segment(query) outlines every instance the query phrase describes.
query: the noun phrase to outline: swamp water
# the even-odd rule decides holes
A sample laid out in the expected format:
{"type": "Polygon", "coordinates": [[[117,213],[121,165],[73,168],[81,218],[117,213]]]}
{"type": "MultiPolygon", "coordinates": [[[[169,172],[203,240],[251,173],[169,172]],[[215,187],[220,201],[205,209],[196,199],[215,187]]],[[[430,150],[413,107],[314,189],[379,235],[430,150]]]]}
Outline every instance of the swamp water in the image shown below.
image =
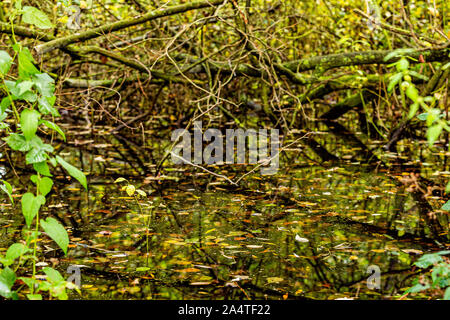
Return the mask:
{"type": "MultiPolygon", "coordinates": [[[[150,153],[123,137],[97,134],[92,140],[76,141],[76,145],[60,147],[60,155],[89,174],[89,191],[85,192],[78,184],[61,175],[41,215],[55,217],[64,224],[70,235],[69,253],[66,257],[45,235],[39,242],[42,254],[38,266],[51,265],[68,278],[67,267],[74,266],[80,269],[82,294],[71,292],[72,299],[277,299],[398,298],[408,286],[413,276],[411,264],[423,253],[436,250],[444,244],[431,238],[424,222],[410,183],[398,183],[413,177],[408,171],[383,169],[355,160],[358,150],[334,141],[333,152],[340,154],[341,161],[322,164],[304,147],[291,148],[281,156],[278,174],[270,176],[249,175],[241,186],[234,187],[207,173],[191,167],[165,165],[156,178],[151,173],[156,171],[150,153]],[[125,177],[134,185],[148,193],[147,197],[130,198],[114,181],[119,177],[125,177]],[[381,275],[379,288],[368,287],[367,282],[373,268],[379,268],[381,275]]],[[[0,206],[0,250],[4,251],[10,244],[19,239],[23,222],[18,198],[14,209],[5,198],[0,206]]],[[[442,154],[428,154],[429,163],[417,160],[411,163],[425,175],[433,177],[433,173],[443,169],[442,154]]],[[[235,166],[231,169],[226,167],[207,167],[224,175],[238,177],[252,169],[235,166]]],[[[2,156],[2,173],[21,193],[25,191],[2,156]]],[[[428,200],[438,208],[443,199],[430,195],[428,200]]]]}

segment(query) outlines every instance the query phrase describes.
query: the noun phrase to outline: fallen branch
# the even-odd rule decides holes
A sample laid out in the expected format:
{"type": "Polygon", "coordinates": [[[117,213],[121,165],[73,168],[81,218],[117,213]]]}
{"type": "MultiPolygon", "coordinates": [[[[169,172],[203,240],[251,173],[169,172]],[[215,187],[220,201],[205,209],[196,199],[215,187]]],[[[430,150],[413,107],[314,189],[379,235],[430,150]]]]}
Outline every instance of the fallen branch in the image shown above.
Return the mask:
{"type": "MultiPolygon", "coordinates": [[[[377,51],[369,51],[345,53],[319,56],[297,60],[285,63],[285,67],[289,69],[293,72],[301,72],[309,70],[318,69],[323,71],[334,68],[348,66],[371,64],[389,64],[399,60],[398,56],[389,59],[385,61],[384,58],[395,50],[379,50],[377,51]]],[[[439,61],[445,61],[450,53],[449,43],[445,47],[425,49],[412,49],[407,52],[407,56],[418,60],[421,55],[426,62],[439,61]]]]}
{"type": "Polygon", "coordinates": [[[88,40],[102,36],[112,32],[145,23],[152,20],[188,11],[207,7],[216,6],[222,4],[226,0],[203,0],[199,1],[189,2],[188,3],[180,5],[171,6],[167,8],[159,9],[150,12],[140,17],[120,21],[108,24],[79,33],[74,34],[60,38],[55,39],[43,44],[36,46],[35,49],[38,54],[43,54],[52,51],[56,49],[63,48],[71,44],[88,40]]]}
{"type": "Polygon", "coordinates": [[[338,118],[354,108],[360,108],[363,104],[363,99],[368,99],[375,96],[374,94],[367,90],[362,90],[362,94],[358,93],[351,96],[345,99],[344,101],[334,104],[332,108],[328,111],[323,114],[318,118],[328,120],[334,120],[338,118]]]}

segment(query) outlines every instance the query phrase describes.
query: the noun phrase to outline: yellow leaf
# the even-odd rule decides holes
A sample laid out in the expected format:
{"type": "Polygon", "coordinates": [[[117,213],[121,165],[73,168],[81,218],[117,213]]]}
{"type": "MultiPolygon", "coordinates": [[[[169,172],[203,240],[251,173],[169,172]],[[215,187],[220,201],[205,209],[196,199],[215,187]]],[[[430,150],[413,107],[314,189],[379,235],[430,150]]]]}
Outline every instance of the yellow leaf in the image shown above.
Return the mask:
{"type": "Polygon", "coordinates": [[[130,196],[134,195],[134,194],[136,190],[134,186],[132,185],[127,185],[125,191],[126,189],[126,193],[130,196]]]}
{"type": "Polygon", "coordinates": [[[268,283],[278,283],[284,280],[283,278],[277,277],[268,277],[267,280],[268,283]]]}

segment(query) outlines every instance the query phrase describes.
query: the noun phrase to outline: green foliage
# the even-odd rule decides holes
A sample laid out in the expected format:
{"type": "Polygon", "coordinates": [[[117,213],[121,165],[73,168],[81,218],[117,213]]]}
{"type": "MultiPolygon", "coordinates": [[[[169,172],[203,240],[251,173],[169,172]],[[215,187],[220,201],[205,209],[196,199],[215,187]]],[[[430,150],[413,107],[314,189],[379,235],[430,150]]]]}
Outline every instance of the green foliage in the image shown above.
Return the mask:
{"type": "Polygon", "coordinates": [[[24,23],[31,24],[41,29],[48,29],[53,27],[53,26],[46,14],[40,10],[34,7],[28,6],[24,6],[23,9],[23,14],[22,18],[24,23]]]}
{"type": "MultiPolygon", "coordinates": [[[[59,113],[54,106],[56,100],[55,91],[55,81],[49,74],[42,72],[35,66],[35,61],[29,49],[16,42],[13,37],[14,44],[10,48],[15,52],[14,59],[7,51],[0,51],[0,68],[1,88],[5,95],[0,104],[0,127],[7,131],[6,143],[12,150],[25,153],[26,163],[32,165],[37,174],[29,178],[36,185],[30,184],[29,189],[35,188],[36,192],[28,191],[21,196],[21,208],[28,230],[24,230],[25,237],[25,243],[18,242],[11,245],[4,256],[0,256],[0,262],[4,268],[0,270],[0,295],[6,298],[18,298],[18,294],[13,289],[16,279],[16,273],[9,267],[16,263],[15,271],[28,262],[32,262],[33,268],[32,278],[19,277],[29,288],[28,299],[43,299],[41,292],[48,292],[51,297],[62,299],[67,299],[66,288],[74,289],[72,285],[67,283],[57,271],[51,268],[42,268],[47,277],[47,281],[37,281],[35,277],[36,263],[36,246],[39,225],[54,242],[67,254],[69,239],[67,232],[58,221],[50,217],[44,220],[40,220],[39,213],[40,209],[46,202],[46,197],[54,186],[48,162],[55,166],[59,164],[72,176],[76,179],[87,189],[87,181],[85,175],[79,170],[66,162],[58,156],[54,159],[51,155],[54,151],[53,146],[44,142],[37,134],[38,130],[41,125],[60,135],[65,142],[66,137],[62,129],[52,121],[43,118],[47,116],[58,117],[59,113]],[[17,131],[11,130],[9,125],[4,122],[10,115],[14,116],[13,120],[16,124],[17,131]],[[17,76],[10,73],[15,60],[17,61],[17,76]],[[32,232],[34,222],[36,227],[32,232]]],[[[22,15],[22,21],[41,29],[48,29],[53,27],[47,15],[40,10],[30,6],[22,7],[20,1],[15,1],[15,10],[9,14],[12,22],[16,16],[22,15]]],[[[1,180],[0,189],[5,192],[13,204],[13,188],[8,182],[1,180]]]]}
{"type": "MultiPolygon", "coordinates": [[[[428,127],[426,135],[429,147],[432,147],[444,130],[450,133],[450,127],[448,123],[444,118],[443,110],[441,110],[435,106],[437,100],[431,96],[422,97],[417,88],[412,82],[412,76],[421,79],[428,79],[414,71],[409,69],[410,65],[406,57],[402,56],[408,52],[396,50],[385,57],[385,62],[395,57],[402,57],[397,61],[389,66],[395,66],[399,72],[390,77],[390,80],[387,88],[388,92],[392,92],[402,79],[405,80],[400,84],[400,89],[412,102],[410,105],[407,118],[412,120],[421,107],[426,111],[416,116],[420,120],[425,121],[428,127]]],[[[447,202],[442,208],[443,210],[450,211],[450,204],[447,202]]],[[[448,182],[445,192],[450,192],[450,182],[448,182]]]]}
{"type": "Polygon", "coordinates": [[[2,76],[2,77],[6,75],[10,69],[12,64],[12,59],[7,52],[2,50],[1,52],[0,50],[0,76],[2,76]]]}
{"type": "Polygon", "coordinates": [[[8,196],[12,204],[13,203],[14,205],[14,201],[12,195],[12,187],[7,181],[1,180],[4,183],[0,185],[0,189],[4,191],[8,196]]]}
{"type": "Polygon", "coordinates": [[[12,286],[13,286],[16,280],[16,276],[13,270],[12,271],[9,267],[5,267],[4,269],[0,271],[0,296],[2,296],[6,298],[12,298],[17,299],[17,294],[12,290],[12,286]]]}
{"type": "Polygon", "coordinates": [[[59,134],[60,134],[64,141],[66,141],[66,138],[64,133],[60,127],[54,123],[50,121],[45,120],[41,120],[40,123],[40,124],[44,124],[46,126],[59,134]]]}
{"type": "Polygon", "coordinates": [[[443,298],[446,300],[450,300],[449,290],[450,288],[450,264],[448,261],[448,259],[444,260],[443,256],[450,254],[450,250],[446,250],[430,254],[425,254],[416,261],[414,265],[422,269],[426,269],[431,267],[431,275],[427,274],[424,278],[420,279],[416,279],[413,286],[406,290],[405,293],[415,293],[423,291],[430,289],[446,289],[443,298]]]}
{"type": "Polygon", "coordinates": [[[32,139],[34,137],[37,130],[38,126],[39,119],[41,115],[38,111],[34,110],[26,109],[22,111],[20,119],[21,119],[21,125],[22,131],[25,137],[28,141],[32,139]]]}
{"type": "Polygon", "coordinates": [[[37,215],[41,206],[45,203],[45,197],[41,195],[35,196],[32,193],[28,192],[22,196],[21,204],[22,202],[22,212],[25,218],[25,221],[28,227],[30,227],[33,220],[37,215]]]}

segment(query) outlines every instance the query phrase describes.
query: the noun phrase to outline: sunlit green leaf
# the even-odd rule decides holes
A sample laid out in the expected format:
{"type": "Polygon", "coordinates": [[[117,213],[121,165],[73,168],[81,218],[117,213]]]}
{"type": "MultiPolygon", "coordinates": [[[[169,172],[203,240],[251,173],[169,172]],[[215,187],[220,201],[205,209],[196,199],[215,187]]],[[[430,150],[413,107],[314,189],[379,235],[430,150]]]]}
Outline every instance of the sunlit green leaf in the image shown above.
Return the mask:
{"type": "Polygon", "coordinates": [[[5,192],[8,196],[12,204],[13,203],[14,205],[14,201],[12,195],[12,187],[7,181],[3,180],[0,180],[4,183],[0,185],[0,189],[5,192]]]}
{"type": "Polygon", "coordinates": [[[409,66],[409,61],[405,58],[401,58],[396,64],[396,69],[401,72],[407,70],[409,66]]]}
{"type": "Polygon", "coordinates": [[[45,220],[41,220],[41,225],[44,230],[50,238],[54,240],[63,251],[66,255],[69,242],[69,238],[67,232],[63,226],[55,219],[50,217],[49,217],[45,220]]]}
{"type": "Polygon", "coordinates": [[[394,75],[390,78],[390,81],[388,85],[387,91],[390,92],[392,91],[396,84],[397,85],[399,83],[402,78],[403,74],[402,73],[398,73],[394,75]]]}
{"type": "Polygon", "coordinates": [[[53,185],[53,180],[48,177],[42,177],[39,183],[39,190],[42,195],[45,196],[50,192],[53,185]]]}
{"type": "Polygon", "coordinates": [[[48,29],[53,27],[53,25],[48,17],[45,13],[38,9],[34,7],[28,6],[24,6],[23,9],[23,14],[22,18],[24,23],[31,24],[41,29],[48,29]]]}
{"type": "Polygon", "coordinates": [[[14,260],[21,256],[29,251],[30,251],[30,249],[24,245],[20,243],[13,243],[8,249],[5,256],[7,259],[14,260]]]}
{"type": "Polygon", "coordinates": [[[21,126],[22,131],[26,139],[29,140],[33,138],[37,130],[39,119],[41,115],[37,110],[24,109],[21,114],[20,118],[21,126]]]}
{"type": "Polygon", "coordinates": [[[14,150],[25,152],[29,150],[30,150],[31,146],[30,144],[25,138],[22,134],[12,133],[14,134],[10,134],[6,140],[7,144],[14,150]]]}
{"type": "Polygon", "coordinates": [[[416,103],[418,101],[419,95],[417,88],[414,85],[410,84],[406,90],[406,92],[405,92],[408,98],[410,98],[412,101],[416,103]]]}
{"type": "Polygon", "coordinates": [[[18,55],[18,66],[19,74],[20,78],[25,79],[32,75],[40,73],[39,72],[39,70],[34,66],[34,62],[35,62],[28,48],[24,47],[20,51],[18,55]]]}
{"type": "Polygon", "coordinates": [[[11,289],[14,284],[16,280],[16,276],[13,270],[12,271],[9,267],[5,267],[0,273],[0,296],[2,296],[6,298],[11,298],[13,293],[11,289]]]}
{"type": "Polygon", "coordinates": [[[125,188],[126,193],[130,196],[134,195],[136,189],[135,188],[133,185],[127,185],[125,188]]]}
{"type": "Polygon", "coordinates": [[[443,261],[441,255],[437,254],[426,254],[421,257],[420,257],[418,261],[415,262],[415,265],[421,268],[426,268],[430,267],[430,266],[443,261]]]}
{"type": "Polygon", "coordinates": [[[419,108],[419,103],[416,102],[416,103],[411,104],[410,110],[408,115],[408,119],[412,119],[415,115],[417,112],[419,108]]]}
{"type": "Polygon", "coordinates": [[[428,127],[427,136],[428,142],[430,146],[432,146],[439,136],[442,131],[442,125],[438,124],[434,125],[429,128],[428,127]]]}
{"type": "Polygon", "coordinates": [[[54,123],[50,121],[45,120],[41,120],[40,123],[44,124],[44,125],[60,134],[64,141],[66,141],[66,138],[64,133],[60,127],[54,123]]]}
{"type": "Polygon", "coordinates": [[[36,87],[41,95],[45,97],[52,97],[54,93],[55,88],[54,79],[50,77],[47,73],[39,73],[32,76],[33,83],[36,87]]]}
{"type": "Polygon", "coordinates": [[[445,291],[443,299],[446,300],[450,300],[450,285],[445,291]]]}
{"type": "Polygon", "coordinates": [[[40,97],[38,100],[38,107],[40,112],[45,115],[50,114],[56,117],[59,117],[60,115],[58,111],[54,106],[56,99],[55,95],[50,97],[40,97]]]}
{"type": "Polygon", "coordinates": [[[45,203],[45,198],[41,195],[36,196],[36,197],[31,193],[28,192],[23,195],[21,200],[22,208],[22,212],[25,218],[26,223],[28,227],[30,227],[33,220],[39,211],[40,207],[45,203]]]}
{"type": "Polygon", "coordinates": [[[46,161],[42,161],[44,162],[33,163],[33,167],[36,171],[37,172],[45,176],[52,176],[49,169],[48,165],[46,161]]]}
{"type": "Polygon", "coordinates": [[[114,182],[114,183],[118,183],[126,181],[126,179],[122,177],[117,178],[114,182]]]}
{"type": "Polygon", "coordinates": [[[0,52],[0,76],[5,76],[8,72],[9,71],[12,64],[12,59],[8,53],[6,51],[2,50],[0,52]]]}

